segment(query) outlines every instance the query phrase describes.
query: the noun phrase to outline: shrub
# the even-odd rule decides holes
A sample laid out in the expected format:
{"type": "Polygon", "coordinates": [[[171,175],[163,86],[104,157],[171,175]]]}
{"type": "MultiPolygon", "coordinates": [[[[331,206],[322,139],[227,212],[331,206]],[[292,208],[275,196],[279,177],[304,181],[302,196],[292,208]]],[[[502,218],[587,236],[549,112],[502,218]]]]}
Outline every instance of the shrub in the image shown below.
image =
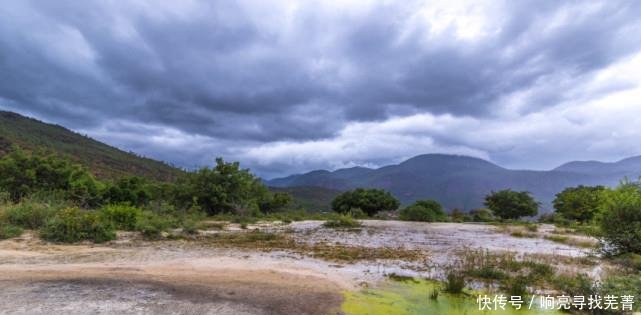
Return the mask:
{"type": "Polygon", "coordinates": [[[55,215],[58,209],[47,204],[28,200],[24,200],[20,203],[7,206],[4,213],[5,219],[10,224],[27,229],[38,229],[45,225],[46,221],[55,215]]]}
{"type": "Polygon", "coordinates": [[[563,191],[557,194],[553,202],[554,207],[556,212],[564,218],[571,221],[588,222],[594,218],[600,206],[606,188],[602,186],[596,186],[592,187],[588,186],[580,186],[563,189],[563,191]]]}
{"type": "Polygon", "coordinates": [[[491,222],[496,220],[492,211],[486,208],[477,208],[479,209],[475,209],[471,210],[469,214],[473,222],[491,222]]]}
{"type": "Polygon", "coordinates": [[[0,223],[0,240],[5,239],[13,238],[21,235],[23,231],[20,227],[15,226],[1,222],[0,223]]]}
{"type": "Polygon", "coordinates": [[[356,220],[350,216],[348,215],[338,215],[324,223],[323,226],[329,228],[357,228],[362,226],[361,223],[356,220]]]}
{"type": "Polygon", "coordinates": [[[182,232],[185,234],[193,235],[198,234],[198,225],[196,220],[191,219],[187,219],[182,222],[182,232]]]}
{"type": "Polygon", "coordinates": [[[56,242],[72,243],[85,240],[90,240],[99,243],[115,239],[115,233],[111,225],[102,221],[97,213],[84,211],[77,208],[68,208],[59,212],[52,218],[48,220],[45,226],[41,230],[40,234],[43,239],[56,242]]]}
{"type": "Polygon", "coordinates": [[[449,216],[451,221],[460,223],[461,222],[465,222],[470,220],[470,217],[465,213],[461,210],[457,208],[453,208],[455,209],[452,209],[449,216]]]}
{"type": "Polygon", "coordinates": [[[368,216],[362,209],[358,208],[353,208],[349,211],[349,215],[354,218],[357,219],[364,219],[368,218],[368,216]]]}
{"type": "Polygon", "coordinates": [[[604,251],[611,254],[632,253],[641,254],[641,188],[636,184],[624,184],[614,190],[606,193],[602,207],[599,222],[601,236],[601,240],[604,246],[604,251]]]}
{"type": "Polygon", "coordinates": [[[396,210],[401,203],[388,192],[380,189],[364,189],[360,188],[354,190],[345,192],[339,195],[333,200],[331,205],[333,210],[339,213],[346,214],[351,210],[355,208],[359,208],[369,216],[374,216],[377,212],[387,210],[396,210]]]}
{"type": "Polygon", "coordinates": [[[460,272],[450,271],[446,276],[444,291],[449,293],[458,294],[462,293],[465,286],[465,279],[464,275],[460,272]]]}
{"type": "Polygon", "coordinates": [[[121,204],[126,203],[140,207],[148,204],[152,197],[152,188],[145,178],[134,176],[126,176],[112,183],[107,183],[102,196],[104,203],[121,204]]]}
{"type": "Polygon", "coordinates": [[[136,226],[136,230],[141,232],[144,237],[150,239],[156,239],[160,237],[162,233],[170,227],[172,223],[170,219],[155,214],[147,211],[143,212],[137,221],[136,226]]]}
{"type": "Polygon", "coordinates": [[[433,200],[421,200],[405,208],[400,211],[400,219],[407,221],[415,221],[430,222],[447,221],[447,215],[443,211],[442,206],[437,202],[433,200]]]}
{"type": "Polygon", "coordinates": [[[118,205],[108,205],[101,208],[100,213],[103,220],[113,225],[113,227],[119,230],[125,230],[130,231],[135,230],[138,218],[142,215],[142,211],[138,208],[123,204],[118,205]]]}
{"type": "Polygon", "coordinates": [[[531,281],[525,276],[515,276],[517,277],[507,279],[502,283],[501,289],[506,293],[511,296],[524,296],[528,293],[527,286],[531,281]]]}
{"type": "Polygon", "coordinates": [[[522,191],[523,192],[518,192],[507,189],[496,192],[493,192],[485,197],[485,206],[489,208],[496,215],[503,219],[518,219],[524,216],[533,216],[537,214],[539,205],[528,192],[522,191]]]}

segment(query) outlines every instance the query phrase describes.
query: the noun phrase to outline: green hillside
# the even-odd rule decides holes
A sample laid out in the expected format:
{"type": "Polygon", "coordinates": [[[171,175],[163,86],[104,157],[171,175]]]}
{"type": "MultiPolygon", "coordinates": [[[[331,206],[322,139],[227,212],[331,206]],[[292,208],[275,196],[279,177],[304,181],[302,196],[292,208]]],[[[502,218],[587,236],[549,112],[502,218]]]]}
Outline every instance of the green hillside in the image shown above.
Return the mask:
{"type": "Polygon", "coordinates": [[[301,187],[270,187],[271,192],[282,192],[289,193],[293,198],[293,207],[307,210],[313,212],[325,212],[331,210],[331,201],[342,192],[338,190],[319,187],[303,186],[301,187]]]}
{"type": "Polygon", "coordinates": [[[43,150],[64,156],[85,166],[97,177],[103,179],[116,178],[125,175],[136,175],[156,180],[165,181],[174,180],[181,170],[161,162],[126,152],[79,134],[60,126],[46,123],[11,112],[0,111],[0,156],[6,154],[15,145],[30,151],[43,150]]]}

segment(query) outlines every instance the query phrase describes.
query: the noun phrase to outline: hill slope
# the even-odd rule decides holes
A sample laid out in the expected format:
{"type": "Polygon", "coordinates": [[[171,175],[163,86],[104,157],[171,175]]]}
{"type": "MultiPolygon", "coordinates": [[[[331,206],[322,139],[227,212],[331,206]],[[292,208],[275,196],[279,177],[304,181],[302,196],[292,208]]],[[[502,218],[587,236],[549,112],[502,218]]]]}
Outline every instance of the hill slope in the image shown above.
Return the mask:
{"type": "Polygon", "coordinates": [[[174,179],[182,171],[176,168],[155,160],[138,156],[132,153],[126,152],[79,134],[57,125],[49,124],[11,112],[0,111],[0,155],[6,154],[14,144],[28,151],[44,150],[65,156],[85,166],[99,178],[114,178],[129,174],[141,176],[157,180],[166,181],[174,179]]]}
{"type": "Polygon", "coordinates": [[[266,181],[270,186],[285,187],[308,186],[318,186],[323,188],[344,190],[359,187],[387,189],[405,204],[421,199],[435,199],[448,208],[470,209],[482,206],[484,196],[489,192],[508,188],[529,191],[542,203],[544,209],[551,209],[550,205],[556,193],[567,187],[579,185],[615,185],[624,177],[637,178],[641,173],[641,158],[629,158],[616,163],[600,163],[598,170],[591,166],[595,162],[589,162],[589,168],[572,162],[550,171],[509,170],[481,159],[464,156],[437,154],[428,154],[415,157],[396,165],[387,166],[377,169],[362,169],[356,172],[343,170],[331,171],[317,171],[266,181]]]}

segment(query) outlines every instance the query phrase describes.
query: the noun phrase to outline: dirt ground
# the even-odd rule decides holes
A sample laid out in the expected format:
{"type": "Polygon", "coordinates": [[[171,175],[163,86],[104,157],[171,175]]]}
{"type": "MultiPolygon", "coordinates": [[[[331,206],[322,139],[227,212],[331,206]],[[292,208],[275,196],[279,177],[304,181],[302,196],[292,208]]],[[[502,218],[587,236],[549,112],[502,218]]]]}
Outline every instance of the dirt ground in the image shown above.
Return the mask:
{"type": "MultiPolygon", "coordinates": [[[[581,257],[589,254],[588,250],[557,243],[542,238],[516,238],[487,225],[447,223],[430,224],[389,221],[366,221],[363,230],[351,231],[326,229],[317,221],[303,221],[286,225],[264,224],[248,227],[275,233],[287,233],[303,243],[322,243],[374,247],[406,248],[424,250],[429,258],[426,262],[406,262],[397,260],[344,262],[328,261],[282,250],[272,251],[224,248],[187,240],[143,241],[130,233],[120,233],[118,240],[107,244],[59,245],[45,243],[29,232],[16,239],[0,241],[0,314],[321,314],[340,314],[342,292],[373,285],[391,273],[429,277],[438,276],[440,268],[451,262],[457,250],[484,248],[493,251],[515,251],[522,254],[552,255],[556,257],[581,257]]],[[[240,233],[246,232],[230,225],[227,229],[240,233]]],[[[550,233],[544,226],[541,233],[550,233]]],[[[213,230],[202,233],[221,233],[213,230]]]]}

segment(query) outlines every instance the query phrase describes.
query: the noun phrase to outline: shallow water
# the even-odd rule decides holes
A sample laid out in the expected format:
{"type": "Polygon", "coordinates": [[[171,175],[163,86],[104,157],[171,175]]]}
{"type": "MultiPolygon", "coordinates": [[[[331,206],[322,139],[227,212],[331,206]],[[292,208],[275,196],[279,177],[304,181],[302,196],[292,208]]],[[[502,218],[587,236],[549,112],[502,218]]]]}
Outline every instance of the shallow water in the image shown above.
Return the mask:
{"type": "Polygon", "coordinates": [[[553,310],[545,310],[534,307],[528,310],[525,302],[520,311],[509,307],[502,309],[488,311],[488,310],[481,311],[477,302],[477,295],[473,294],[465,295],[452,295],[441,292],[436,300],[430,299],[429,294],[439,287],[437,282],[426,280],[418,280],[414,281],[391,281],[382,283],[376,288],[353,292],[344,292],[345,301],[342,305],[342,310],[348,315],[384,315],[388,314],[405,315],[425,314],[436,315],[487,315],[491,314],[510,315],[558,315],[563,313],[553,310]]]}

